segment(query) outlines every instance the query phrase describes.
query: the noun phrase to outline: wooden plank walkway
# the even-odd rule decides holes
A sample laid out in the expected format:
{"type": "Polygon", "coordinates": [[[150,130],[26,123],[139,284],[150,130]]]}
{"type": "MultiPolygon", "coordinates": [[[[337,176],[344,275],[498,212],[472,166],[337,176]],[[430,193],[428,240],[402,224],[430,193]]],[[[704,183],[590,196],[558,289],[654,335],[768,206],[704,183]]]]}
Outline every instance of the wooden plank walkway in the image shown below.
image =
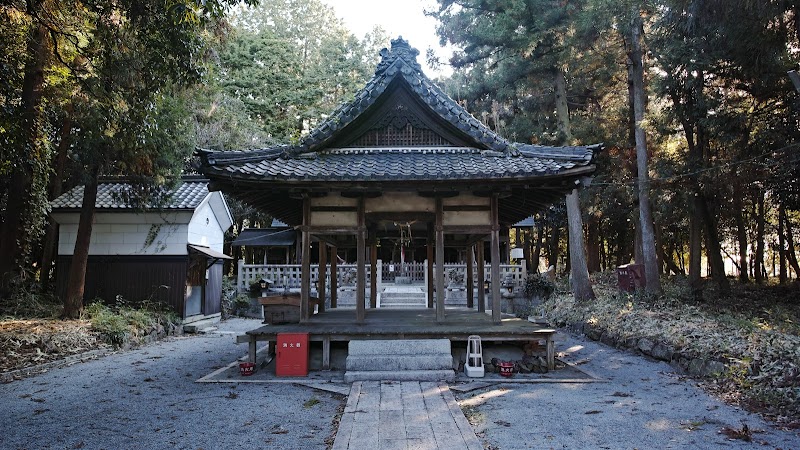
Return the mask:
{"type": "Polygon", "coordinates": [[[391,382],[366,381],[353,383],[332,450],[418,450],[483,450],[482,446],[446,384],[433,382],[391,382]]]}

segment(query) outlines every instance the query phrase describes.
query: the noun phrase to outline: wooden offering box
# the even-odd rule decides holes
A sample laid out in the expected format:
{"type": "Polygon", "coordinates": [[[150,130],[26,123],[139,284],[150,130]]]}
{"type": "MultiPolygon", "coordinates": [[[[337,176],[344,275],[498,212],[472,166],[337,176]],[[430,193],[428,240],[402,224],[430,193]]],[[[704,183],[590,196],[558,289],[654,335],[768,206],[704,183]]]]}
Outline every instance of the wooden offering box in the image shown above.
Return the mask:
{"type": "MultiPolygon", "coordinates": [[[[272,325],[280,324],[299,323],[301,318],[300,309],[301,300],[299,293],[292,293],[288,294],[281,294],[263,297],[259,297],[259,302],[263,307],[264,323],[272,325]]],[[[312,297],[310,300],[311,313],[314,314],[314,307],[319,302],[317,298],[312,297]]]]}

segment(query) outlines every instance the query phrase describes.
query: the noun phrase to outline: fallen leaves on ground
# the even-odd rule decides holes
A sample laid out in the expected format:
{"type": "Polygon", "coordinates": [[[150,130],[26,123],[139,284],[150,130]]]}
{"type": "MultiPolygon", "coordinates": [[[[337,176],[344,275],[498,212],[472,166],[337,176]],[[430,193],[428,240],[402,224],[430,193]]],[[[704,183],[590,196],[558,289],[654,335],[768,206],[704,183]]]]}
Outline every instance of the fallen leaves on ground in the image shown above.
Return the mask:
{"type": "Polygon", "coordinates": [[[6,372],[49,362],[91,350],[107,347],[99,338],[97,333],[90,330],[90,323],[84,320],[30,319],[28,320],[6,320],[0,321],[0,372],[6,372]]]}
{"type": "Polygon", "coordinates": [[[675,355],[673,361],[699,359],[724,363],[724,370],[707,380],[705,387],[728,402],[739,404],[785,425],[800,421],[800,303],[797,288],[780,286],[733,285],[733,295],[725,298],[716,298],[713,292],[706,291],[706,299],[701,302],[691,299],[686,280],[664,280],[665,295],[656,298],[619,292],[614,277],[606,273],[594,277],[594,286],[597,299],[590,302],[576,302],[568,292],[563,291],[544,304],[548,318],[556,325],[584,324],[620,343],[637,343],[644,339],[664,346],[675,355]]]}
{"type": "Polygon", "coordinates": [[[729,439],[742,440],[748,442],[752,440],[751,432],[747,424],[743,424],[743,426],[741,429],[737,429],[728,427],[723,427],[720,431],[720,433],[726,435],[729,439]]]}

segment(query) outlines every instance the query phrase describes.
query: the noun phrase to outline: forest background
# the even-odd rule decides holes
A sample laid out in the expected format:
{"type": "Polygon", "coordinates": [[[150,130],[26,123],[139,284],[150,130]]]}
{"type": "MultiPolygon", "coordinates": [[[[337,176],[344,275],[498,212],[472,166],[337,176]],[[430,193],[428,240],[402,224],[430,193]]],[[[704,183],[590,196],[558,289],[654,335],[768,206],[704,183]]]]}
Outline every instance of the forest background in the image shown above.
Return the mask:
{"type": "MultiPolygon", "coordinates": [[[[453,75],[436,81],[479,119],[512,141],[559,145],[605,143],[594,179],[581,193],[581,232],[585,241],[585,261],[573,262],[564,204],[537,214],[535,228],[514,236],[528,259],[567,273],[577,265],[593,274],[636,260],[647,267],[648,290],[658,294],[660,275],[687,275],[694,298],[702,299],[706,275],[712,277],[715,292],[730,293],[730,274],[743,283],[789,283],[800,273],[795,242],[800,217],[798,137],[798,96],[786,71],[796,68],[800,46],[800,3],[788,0],[666,0],[644,1],[580,0],[440,0],[428,14],[438,19],[440,39],[459,48],[450,60],[430,62],[453,65],[453,75]]],[[[18,0],[0,4],[0,195],[0,293],[5,304],[14,304],[32,292],[47,292],[53,272],[55,225],[48,221],[48,201],[77,184],[95,186],[101,176],[121,175],[140,183],[136,197],[155,197],[180,176],[190,172],[193,148],[243,149],[293,142],[366,82],[389,38],[380,28],[363,37],[353,36],[327,6],[315,0],[265,0],[251,9],[230,0],[203,1],[107,0],[78,1],[18,0]]],[[[268,224],[265,215],[236,203],[234,234],[244,228],[268,224]]],[[[65,316],[76,316],[81,305],[65,298],[65,316]]],[[[88,241],[78,241],[75,256],[88,251],[88,241]]]]}

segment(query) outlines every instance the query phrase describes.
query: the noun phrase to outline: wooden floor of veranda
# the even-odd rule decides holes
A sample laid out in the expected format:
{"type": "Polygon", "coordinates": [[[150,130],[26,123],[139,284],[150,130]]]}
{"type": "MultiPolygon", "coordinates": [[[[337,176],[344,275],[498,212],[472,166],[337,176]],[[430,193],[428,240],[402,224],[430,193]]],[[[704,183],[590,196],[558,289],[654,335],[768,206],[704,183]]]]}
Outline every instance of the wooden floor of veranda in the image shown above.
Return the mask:
{"type": "Polygon", "coordinates": [[[471,335],[479,335],[483,341],[524,342],[533,340],[545,341],[547,350],[547,361],[550,368],[554,366],[554,348],[553,339],[554,329],[532,323],[527,320],[509,316],[504,316],[499,324],[492,323],[491,312],[483,313],[465,308],[445,308],[445,320],[437,324],[435,309],[430,308],[420,309],[367,309],[364,322],[360,324],[356,322],[356,312],[354,308],[334,308],[312,315],[308,322],[288,324],[266,325],[249,331],[237,341],[250,343],[249,356],[250,362],[255,362],[257,341],[275,342],[279,333],[308,333],[310,341],[323,342],[323,367],[329,362],[330,342],[366,339],[432,339],[445,338],[453,342],[466,342],[471,335]]]}

